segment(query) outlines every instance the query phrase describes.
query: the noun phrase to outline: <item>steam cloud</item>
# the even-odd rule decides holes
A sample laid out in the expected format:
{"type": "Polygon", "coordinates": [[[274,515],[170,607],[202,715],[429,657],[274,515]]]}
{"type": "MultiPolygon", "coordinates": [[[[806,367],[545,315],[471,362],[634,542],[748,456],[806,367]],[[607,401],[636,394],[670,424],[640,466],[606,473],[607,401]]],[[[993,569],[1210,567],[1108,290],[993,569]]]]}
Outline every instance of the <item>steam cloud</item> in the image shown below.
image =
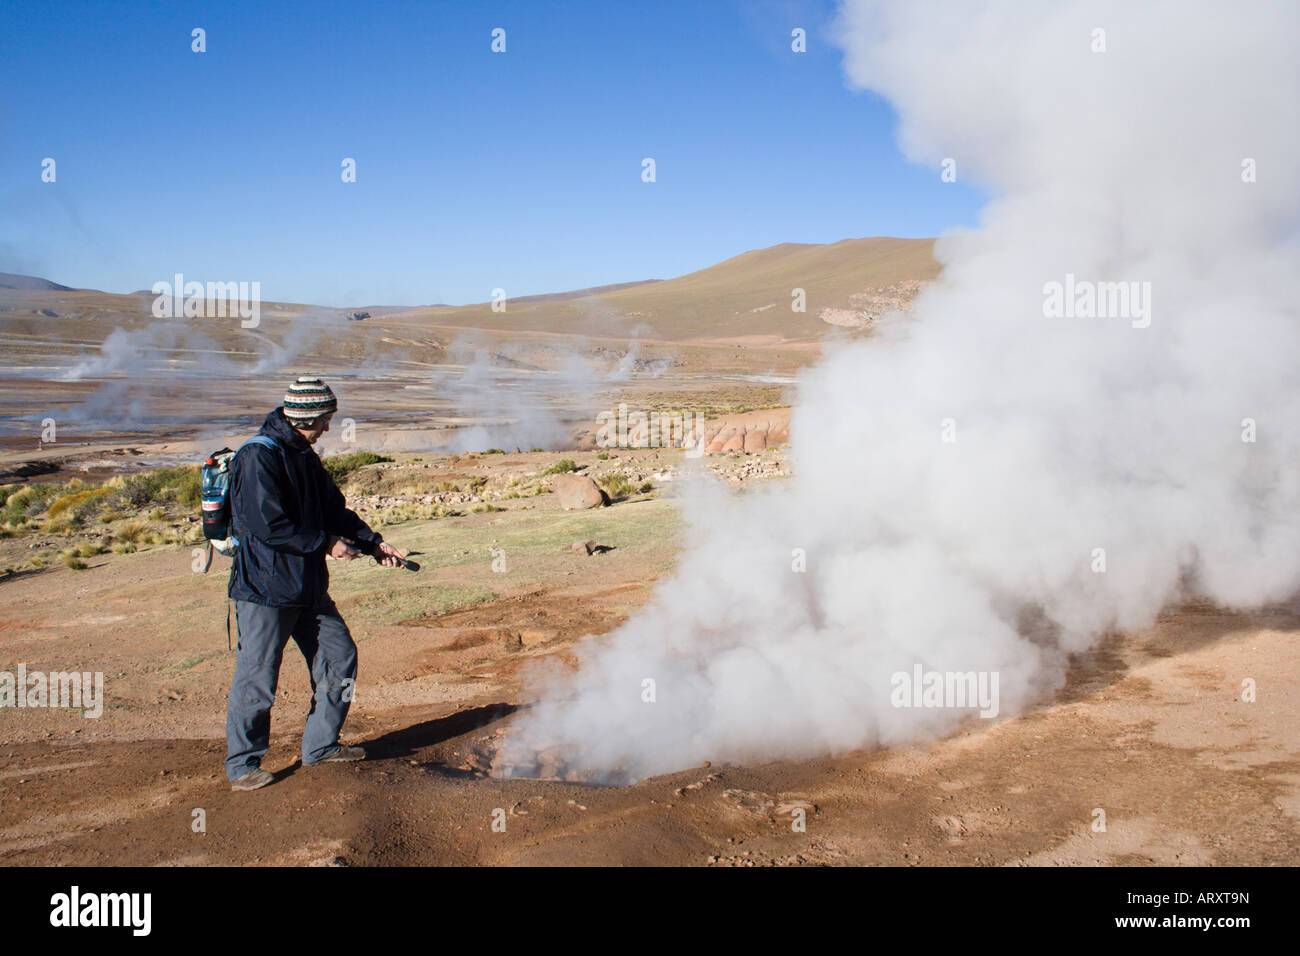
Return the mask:
{"type": "MultiPolygon", "coordinates": [[[[62,381],[106,380],[82,401],[56,411],[67,420],[101,424],[138,424],[154,416],[158,403],[155,386],[159,382],[171,382],[180,387],[211,388],[213,382],[227,382],[233,377],[253,378],[291,367],[305,356],[310,356],[322,340],[345,333],[364,354],[348,360],[350,369],[357,376],[382,376],[390,372],[393,358],[379,351],[381,332],[374,325],[358,329],[338,310],[309,306],[291,318],[281,341],[257,340],[263,354],[251,364],[238,362],[224,353],[220,345],[200,331],[199,320],[162,319],[134,329],[115,328],[105,338],[97,352],[84,357],[56,376],[62,381]],[[178,364],[177,352],[188,353],[178,364]]],[[[33,369],[24,374],[44,378],[50,373],[44,369],[33,369]]]]}
{"type": "Polygon", "coordinates": [[[450,452],[481,451],[490,448],[555,448],[567,445],[570,428],[566,426],[561,410],[553,405],[547,395],[559,392],[581,395],[585,390],[583,386],[591,377],[589,369],[578,361],[566,361],[564,370],[554,375],[504,355],[495,358],[490,350],[476,345],[472,336],[460,336],[448,348],[448,360],[464,367],[459,373],[440,372],[434,376],[435,383],[454,405],[459,415],[488,422],[457,429],[443,447],[450,452]]]}
{"type": "MultiPolygon", "coordinates": [[[[576,349],[549,347],[552,368],[543,368],[522,359],[536,357],[506,345],[495,353],[479,344],[474,334],[458,336],[448,348],[448,360],[464,367],[458,372],[440,372],[433,377],[436,385],[452,402],[460,416],[488,421],[455,430],[441,450],[453,452],[479,451],[494,447],[560,449],[571,446],[575,422],[589,422],[599,408],[598,395],[602,387],[636,378],[658,378],[671,364],[671,357],[643,358],[640,339],[631,338],[628,349],[609,370],[602,370],[600,362],[576,349]]],[[[639,327],[634,336],[649,328],[639,327]]]]}
{"type": "Polygon", "coordinates": [[[1004,715],[1059,689],[1069,657],[1109,632],[1149,626],[1162,606],[1194,592],[1236,609],[1286,598],[1300,586],[1300,313],[1300,177],[1294,102],[1300,87],[1300,9],[1294,3],[1090,2],[1085,5],[846,3],[837,26],[849,81],[893,101],[906,154],[938,168],[946,157],[993,195],[976,230],[942,239],[943,277],[918,298],[911,319],[889,323],[873,340],[844,346],[803,378],[792,428],[793,486],[737,498],[703,484],[684,501],[689,545],[646,609],[614,634],[579,645],[580,668],[536,677],[545,699],[518,719],[498,766],[532,769],[550,764],[608,779],[633,778],[712,761],[790,758],[900,742],[949,729],[971,711],[893,707],[890,676],[919,664],[928,670],[998,672],[1004,715]],[[1126,317],[1046,318],[1043,287],[1069,274],[1095,282],[1151,282],[1151,324],[1141,329],[1126,317]],[[807,573],[791,570],[796,548],[807,551],[807,573]],[[1247,158],[1256,162],[1258,182],[1242,181],[1247,158]],[[1106,52],[1093,52],[1095,28],[1105,29],[1106,52]],[[1255,421],[1256,441],[1243,441],[1244,419],[1255,421]],[[655,703],[642,700],[646,679],[655,681],[655,703]],[[1097,548],[1105,548],[1105,573],[1094,571],[1097,548]],[[956,441],[941,440],[947,418],[956,441]]]}

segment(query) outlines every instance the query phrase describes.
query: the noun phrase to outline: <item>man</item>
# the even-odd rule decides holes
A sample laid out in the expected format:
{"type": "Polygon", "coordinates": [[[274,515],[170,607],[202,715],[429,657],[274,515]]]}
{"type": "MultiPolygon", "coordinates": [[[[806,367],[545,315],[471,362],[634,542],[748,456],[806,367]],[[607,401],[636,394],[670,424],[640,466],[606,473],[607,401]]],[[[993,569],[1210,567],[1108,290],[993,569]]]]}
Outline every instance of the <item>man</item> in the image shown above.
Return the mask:
{"type": "Polygon", "coordinates": [[[270,716],[284,649],[291,636],[297,643],[310,669],[313,697],[301,744],[303,765],[365,759],[363,748],[340,745],[339,735],[352,699],[357,669],[356,645],[328,594],[326,555],[347,560],[369,553],[386,566],[398,566],[406,553],[393,547],[346,506],[345,500],[311,446],[327,431],[338,404],[332,390],[317,378],[301,377],[289,387],[282,406],[268,414],[258,434],[272,443],[247,442],[233,459],[231,491],[232,530],[239,543],[234,556],[228,594],[235,602],[239,638],[236,671],[228,701],[226,770],[234,790],[255,790],[275,779],[259,765],[269,746],[270,716]]]}

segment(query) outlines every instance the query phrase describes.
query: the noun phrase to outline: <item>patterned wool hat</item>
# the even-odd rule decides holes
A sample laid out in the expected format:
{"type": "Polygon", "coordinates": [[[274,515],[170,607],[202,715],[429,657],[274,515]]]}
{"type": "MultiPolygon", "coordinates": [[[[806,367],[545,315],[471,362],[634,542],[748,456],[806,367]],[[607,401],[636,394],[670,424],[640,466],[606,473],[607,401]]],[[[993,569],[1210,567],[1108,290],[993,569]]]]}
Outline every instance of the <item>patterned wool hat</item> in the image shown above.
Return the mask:
{"type": "Polygon", "coordinates": [[[337,400],[332,390],[317,377],[302,376],[290,385],[284,397],[283,409],[285,417],[294,425],[306,426],[323,416],[337,411],[337,400]]]}

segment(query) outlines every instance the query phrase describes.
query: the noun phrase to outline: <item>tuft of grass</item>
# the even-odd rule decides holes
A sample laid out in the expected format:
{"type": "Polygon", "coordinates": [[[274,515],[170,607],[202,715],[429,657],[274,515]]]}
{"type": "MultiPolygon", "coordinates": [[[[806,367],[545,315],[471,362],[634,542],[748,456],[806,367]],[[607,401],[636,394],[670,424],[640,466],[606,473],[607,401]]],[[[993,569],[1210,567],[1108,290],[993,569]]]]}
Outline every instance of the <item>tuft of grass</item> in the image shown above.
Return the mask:
{"type": "Polygon", "coordinates": [[[115,489],[114,497],[117,503],[133,510],[170,503],[176,503],[189,508],[198,508],[201,502],[200,471],[198,465],[185,465],[140,473],[113,480],[108,487],[115,489]]]}
{"type": "Polygon", "coordinates": [[[611,498],[620,498],[625,497],[633,493],[633,487],[627,475],[620,471],[615,471],[604,474],[598,478],[598,484],[608,493],[611,498]]]}
{"type": "Polygon", "coordinates": [[[380,623],[395,623],[400,621],[421,618],[496,600],[499,595],[487,589],[471,585],[434,585],[418,587],[397,586],[386,589],[371,588],[359,596],[355,604],[357,617],[380,623]]]}
{"type": "Polygon", "coordinates": [[[648,494],[654,490],[654,483],[648,480],[642,483],[637,489],[638,493],[643,494],[648,494]]]}
{"type": "Polygon", "coordinates": [[[83,506],[95,499],[101,498],[107,494],[107,489],[103,488],[86,489],[63,495],[52,502],[47,509],[47,518],[56,518],[69,512],[71,516],[80,517],[83,513],[83,506]]]}
{"type": "Polygon", "coordinates": [[[70,569],[75,570],[84,570],[88,568],[87,564],[79,558],[75,550],[71,550],[61,553],[61,561],[70,569]]]}
{"type": "Polygon", "coordinates": [[[199,508],[201,503],[201,473],[198,465],[166,469],[163,473],[163,487],[168,496],[177,503],[190,508],[199,508]]]}
{"type": "Polygon", "coordinates": [[[428,505],[412,503],[400,503],[393,506],[365,514],[367,522],[372,528],[382,528],[416,520],[428,520],[451,517],[461,517],[463,513],[447,505],[439,504],[428,505]]]}
{"type": "Polygon", "coordinates": [[[50,502],[63,494],[64,490],[63,485],[53,484],[29,484],[6,496],[4,508],[0,513],[0,517],[6,525],[20,527],[27,524],[29,520],[38,516],[50,502]]]}
{"type": "Polygon", "coordinates": [[[546,469],[543,473],[545,475],[551,475],[572,472],[576,470],[577,466],[574,460],[565,458],[556,462],[546,469]]]}
{"type": "Polygon", "coordinates": [[[341,484],[350,473],[369,465],[392,462],[392,458],[364,451],[359,451],[342,455],[332,456],[321,461],[326,471],[336,484],[341,484]]]}
{"type": "Polygon", "coordinates": [[[610,456],[607,452],[602,451],[595,456],[597,460],[608,460],[610,456]]]}
{"type": "Polygon", "coordinates": [[[115,529],[114,536],[117,541],[127,544],[136,545],[149,542],[151,527],[147,522],[137,520],[127,522],[115,529]]]}
{"type": "Polygon", "coordinates": [[[10,497],[27,486],[21,483],[12,483],[0,485],[0,508],[3,508],[7,503],[10,497]]]}

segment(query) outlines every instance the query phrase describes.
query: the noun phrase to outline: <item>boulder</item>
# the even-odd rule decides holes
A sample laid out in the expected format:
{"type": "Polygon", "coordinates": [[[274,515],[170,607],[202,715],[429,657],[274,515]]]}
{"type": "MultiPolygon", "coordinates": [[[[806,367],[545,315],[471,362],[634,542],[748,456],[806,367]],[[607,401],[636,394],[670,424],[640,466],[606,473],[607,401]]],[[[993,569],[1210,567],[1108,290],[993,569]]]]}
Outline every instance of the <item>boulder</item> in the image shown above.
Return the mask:
{"type": "Polygon", "coordinates": [[[596,554],[603,554],[613,550],[613,546],[603,545],[591,540],[585,540],[577,542],[570,546],[569,551],[578,554],[588,556],[596,554]]]}
{"type": "Polygon", "coordinates": [[[563,473],[555,476],[553,487],[563,510],[581,510],[603,506],[609,504],[609,498],[593,479],[584,475],[563,473]]]}

